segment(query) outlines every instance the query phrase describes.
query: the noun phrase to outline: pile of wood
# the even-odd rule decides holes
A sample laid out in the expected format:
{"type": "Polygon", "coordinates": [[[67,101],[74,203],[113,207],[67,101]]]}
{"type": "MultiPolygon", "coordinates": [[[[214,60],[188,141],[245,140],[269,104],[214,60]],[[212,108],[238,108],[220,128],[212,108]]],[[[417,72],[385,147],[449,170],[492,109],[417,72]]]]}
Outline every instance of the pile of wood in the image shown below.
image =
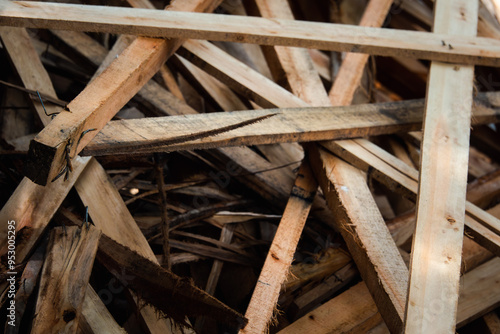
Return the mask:
{"type": "Polygon", "coordinates": [[[0,121],[1,128],[0,179],[1,185],[0,238],[0,328],[7,333],[368,333],[499,333],[500,293],[500,167],[500,136],[496,124],[500,119],[500,0],[332,0],[328,1],[284,0],[157,0],[38,2],[0,0],[0,121]]]}

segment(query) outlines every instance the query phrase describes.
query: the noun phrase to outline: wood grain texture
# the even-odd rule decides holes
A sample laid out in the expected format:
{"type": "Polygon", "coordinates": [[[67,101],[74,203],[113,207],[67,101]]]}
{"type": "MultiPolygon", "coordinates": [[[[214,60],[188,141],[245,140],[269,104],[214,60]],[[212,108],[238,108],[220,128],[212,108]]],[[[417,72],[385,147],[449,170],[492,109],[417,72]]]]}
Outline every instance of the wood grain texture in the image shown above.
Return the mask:
{"type": "Polygon", "coordinates": [[[40,286],[37,302],[36,312],[31,333],[76,333],[81,315],[85,295],[98,246],[101,232],[98,228],[88,225],[81,228],[76,226],[64,228],[59,226],[52,230],[46,257],[42,271],[40,286]]]}
{"type": "MultiPolygon", "coordinates": [[[[204,149],[231,146],[244,146],[290,142],[301,142],[353,138],[411,131],[420,129],[423,116],[424,100],[414,100],[379,104],[357,105],[342,107],[312,107],[283,109],[254,110],[191,115],[187,116],[159,117],[128,120],[110,121],[82,151],[82,155],[135,154],[196,149],[204,149]],[[261,121],[230,130],[231,126],[267,115],[275,115],[261,121]],[[207,132],[225,128],[229,130],[213,135],[207,132]],[[202,139],[189,140],[190,136],[206,134],[202,139]]],[[[473,124],[486,124],[500,119],[500,110],[481,102],[489,96],[500,95],[496,93],[487,93],[478,95],[474,108],[473,124]]]]}
{"type": "Polygon", "coordinates": [[[320,148],[312,147],[310,151],[310,161],[330,208],[333,212],[343,237],[346,242],[359,270],[388,326],[393,332],[397,332],[402,328],[405,306],[408,271],[380,213],[375,203],[367,184],[366,174],[320,148]]]}
{"type": "Polygon", "coordinates": [[[262,333],[266,331],[275,311],[276,306],[282,285],[285,281],[287,275],[299,240],[310,210],[317,190],[317,184],[307,161],[304,161],[299,169],[295,183],[292,189],[291,194],[270,248],[245,315],[249,321],[246,327],[239,332],[242,333],[262,333]]]}
{"type": "MultiPolygon", "coordinates": [[[[453,333],[456,325],[456,311],[459,293],[459,282],[465,212],[465,197],[467,180],[470,122],[474,73],[474,66],[462,66],[432,62],[428,82],[421,157],[419,186],[417,200],[416,228],[413,237],[407,305],[405,317],[405,333],[418,333],[430,331],[437,333],[453,333]]],[[[435,7],[434,33],[445,33],[469,37],[477,35],[478,1],[463,0],[451,2],[438,0],[435,7]]]]}
{"type": "Polygon", "coordinates": [[[383,56],[399,56],[426,59],[436,61],[494,66],[500,66],[500,45],[498,41],[488,38],[457,37],[450,34],[433,34],[422,32],[387,29],[275,19],[271,20],[253,17],[242,17],[226,15],[186,13],[160,13],[156,10],[140,9],[132,9],[117,7],[88,6],[31,2],[14,2],[2,1],[1,8],[0,24],[36,28],[48,28],[52,29],[107,32],[118,34],[133,34],[145,36],[222,41],[227,41],[268,45],[278,45],[338,51],[367,53],[383,56]]]}

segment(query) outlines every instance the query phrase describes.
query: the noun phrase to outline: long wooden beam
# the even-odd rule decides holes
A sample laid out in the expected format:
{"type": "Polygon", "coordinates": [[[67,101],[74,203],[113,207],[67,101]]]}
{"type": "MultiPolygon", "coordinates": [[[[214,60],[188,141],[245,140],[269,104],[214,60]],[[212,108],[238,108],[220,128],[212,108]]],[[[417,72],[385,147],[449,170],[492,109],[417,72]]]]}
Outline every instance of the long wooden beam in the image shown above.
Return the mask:
{"type": "Polygon", "coordinates": [[[434,34],[423,32],[397,30],[366,27],[275,19],[271,20],[254,17],[242,17],[227,15],[215,15],[187,13],[169,13],[146,9],[62,4],[35,2],[12,2],[3,0],[0,4],[0,25],[23,26],[23,27],[106,32],[120,34],[134,34],[143,36],[175,38],[187,38],[260,44],[265,45],[281,45],[339,51],[367,53],[384,56],[400,56],[446,62],[495,66],[500,66],[500,45],[498,41],[487,38],[458,37],[447,34],[434,34]]]}
{"type": "MultiPolygon", "coordinates": [[[[339,107],[311,107],[284,109],[255,110],[165,117],[148,118],[114,121],[109,121],[99,134],[82,151],[83,155],[135,154],[196,149],[204,149],[229,146],[245,146],[289,142],[300,142],[344,139],[412,131],[421,129],[424,106],[424,99],[407,101],[339,107]],[[266,116],[271,116],[257,122],[244,126],[245,123],[266,116]]],[[[479,95],[473,109],[474,115],[471,120],[475,124],[496,123],[500,118],[500,109],[494,109],[493,105],[487,105],[489,97],[500,97],[499,93],[484,93],[479,95]]]]}
{"type": "MultiPolygon", "coordinates": [[[[429,77],[426,100],[426,109],[424,122],[419,186],[417,202],[416,227],[413,238],[410,268],[410,276],[405,321],[405,333],[433,332],[438,333],[453,333],[455,329],[458,298],[463,234],[465,214],[465,197],[467,180],[470,122],[474,73],[474,67],[432,62],[429,77]]],[[[451,1],[437,0],[435,6],[434,32],[471,37],[476,36],[478,15],[478,1],[464,0],[451,1]]]]}
{"type": "MultiPolygon", "coordinates": [[[[70,171],[71,161],[95,135],[140,89],[158,70],[170,55],[174,53],[183,41],[176,39],[168,39],[138,38],[97,77],[72,101],[67,105],[68,111],[63,111],[43,130],[39,133],[31,143],[26,168],[26,175],[36,183],[44,185],[53,180],[56,176],[70,171]]],[[[174,1],[168,8],[169,10],[196,11],[212,10],[219,4],[221,0],[197,1],[192,2],[174,1]]],[[[9,6],[7,2],[1,2],[0,7],[4,5],[9,6]]],[[[61,11],[54,15],[61,16],[61,11]]]]}

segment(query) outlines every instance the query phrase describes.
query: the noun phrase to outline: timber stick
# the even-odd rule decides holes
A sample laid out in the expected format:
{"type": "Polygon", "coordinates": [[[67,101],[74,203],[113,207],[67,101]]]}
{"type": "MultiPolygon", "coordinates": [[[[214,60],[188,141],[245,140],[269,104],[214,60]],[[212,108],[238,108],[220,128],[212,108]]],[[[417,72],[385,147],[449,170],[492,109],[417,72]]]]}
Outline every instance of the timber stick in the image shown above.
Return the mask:
{"type": "Polygon", "coordinates": [[[90,225],[79,227],[57,227],[53,229],[49,243],[47,256],[43,267],[36,309],[36,315],[31,333],[52,333],[56,332],[69,333],[76,333],[83,306],[83,302],[102,231],[90,225]]]}
{"type": "Polygon", "coordinates": [[[105,329],[108,334],[126,334],[126,331],[120,326],[116,322],[96,292],[92,289],[91,285],[87,285],[86,294],[83,304],[82,315],[79,322],[79,328],[83,334],[96,334],[100,333],[105,329]]]}
{"type": "Polygon", "coordinates": [[[310,168],[306,160],[302,164],[300,168],[288,202],[270,248],[245,315],[249,320],[248,325],[239,333],[262,333],[266,331],[273,315],[282,285],[285,281],[290,266],[299,240],[317,190],[317,184],[310,168]]]}
{"type": "MultiPolygon", "coordinates": [[[[158,70],[166,60],[181,44],[183,40],[173,39],[168,40],[145,38],[138,38],[97,77],[72,101],[68,105],[70,112],[61,113],[43,130],[35,138],[31,143],[26,171],[27,176],[38,184],[44,185],[51,181],[58,173],[68,165],[71,157],[76,156],[95,135],[139,90],[158,70]],[[86,133],[90,129],[97,130],[86,133]]],[[[177,1],[167,8],[171,10],[197,11],[212,10],[221,0],[203,1],[199,0],[191,3],[177,1]]]]}
{"type": "Polygon", "coordinates": [[[13,219],[16,223],[16,233],[19,241],[16,244],[16,263],[20,263],[24,261],[40,237],[55,213],[79,176],[89,161],[94,159],[76,157],[73,163],[73,171],[66,182],[61,178],[45,187],[37,185],[27,178],[23,179],[0,212],[0,243],[2,247],[0,250],[0,254],[5,254],[7,250],[7,222],[13,219]]]}
{"type": "Polygon", "coordinates": [[[500,333],[500,319],[495,311],[493,311],[483,316],[483,320],[488,328],[490,334],[496,334],[500,333]]]}
{"type": "MultiPolygon", "coordinates": [[[[156,263],[156,258],[147,241],[128,210],[120,195],[105,171],[99,163],[93,158],[76,183],[75,187],[84,205],[89,207],[89,213],[92,218],[93,223],[102,230],[103,234],[128,247],[140,255],[156,263]]],[[[140,308],[140,312],[149,329],[153,333],[165,333],[178,332],[167,320],[163,319],[157,319],[156,312],[151,306],[146,305],[140,308]]]]}
{"type": "Polygon", "coordinates": [[[187,325],[185,321],[186,316],[192,316],[205,315],[221,321],[239,329],[247,323],[244,317],[194,285],[190,280],[186,280],[161,267],[157,263],[146,258],[108,237],[103,235],[99,243],[98,260],[126,286],[136,292],[146,302],[153,305],[159,310],[180,324],[187,325]]]}
{"type": "MultiPolygon", "coordinates": [[[[405,318],[405,332],[410,333],[432,332],[437,333],[454,333],[456,324],[456,314],[459,292],[460,269],[465,212],[465,194],[467,185],[470,121],[474,72],[474,66],[462,66],[432,62],[427,86],[426,109],[423,128],[424,134],[421,148],[420,175],[417,203],[417,218],[412,247],[408,296],[405,318]]],[[[434,32],[473,37],[477,33],[478,1],[467,0],[451,2],[438,0],[435,6],[434,32]]]]}
{"type": "MultiPolygon", "coordinates": [[[[423,117],[424,99],[386,103],[359,105],[343,107],[314,107],[255,110],[163,117],[110,121],[83,150],[81,154],[95,156],[113,154],[142,154],[156,152],[168,152],[181,150],[204,149],[231,146],[244,146],[290,142],[302,142],[353,138],[420,130],[423,117]],[[259,122],[190,141],[191,135],[224,128],[266,115],[275,115],[259,122]]],[[[484,105],[477,107],[473,108],[474,115],[471,120],[476,124],[486,124],[500,119],[500,110],[490,108],[484,105]]],[[[498,93],[486,93],[479,96],[477,103],[483,98],[498,93]]]]}
{"type": "MultiPolygon", "coordinates": [[[[314,64],[307,49],[301,48],[293,48],[281,46],[274,46],[274,50],[279,61],[279,64],[285,73],[291,89],[296,95],[309,104],[315,106],[329,106],[329,101],[320,78],[315,69],[314,64]]],[[[263,18],[272,19],[277,19],[294,20],[294,16],[288,2],[281,0],[270,1],[264,0],[255,0],[258,10],[263,18]]]]}
{"type": "MultiPolygon", "coordinates": [[[[407,306],[405,316],[405,333],[433,332],[438,333],[453,333],[456,325],[456,311],[459,293],[459,282],[465,211],[465,198],[467,179],[470,121],[474,72],[473,66],[462,66],[432,62],[429,77],[426,100],[426,109],[424,122],[419,186],[417,198],[416,228],[413,236],[407,306]]],[[[451,2],[440,0],[435,4],[435,18],[433,32],[438,33],[447,33],[459,36],[475,36],[477,32],[478,8],[478,1],[467,0],[451,2]]]]}
{"type": "MultiPolygon", "coordinates": [[[[0,37],[9,55],[9,57],[20,77],[24,86],[28,89],[34,90],[57,99],[56,93],[51,83],[48,73],[46,72],[26,30],[22,28],[0,27],[0,37]]],[[[45,126],[51,121],[51,117],[46,115],[40,101],[37,96],[33,96],[30,100],[34,107],[41,122],[45,126]]],[[[49,115],[55,113],[60,112],[62,108],[50,103],[44,103],[46,111],[49,115]]]]}
{"type": "Polygon", "coordinates": [[[345,240],[361,274],[375,299],[378,307],[391,331],[396,332],[402,328],[406,297],[408,272],[399,252],[375,203],[367,184],[366,174],[351,166],[316,146],[309,148],[311,163],[330,208],[334,213],[337,222],[341,225],[340,230],[345,240]]]}
{"type": "Polygon", "coordinates": [[[437,61],[492,66],[500,66],[500,44],[492,38],[457,37],[452,34],[405,31],[390,29],[276,19],[271,20],[255,17],[244,17],[233,15],[226,15],[191,13],[163,13],[156,10],[133,8],[113,7],[17,1],[1,1],[0,25],[19,26],[29,28],[42,28],[66,30],[93,31],[121,34],[133,34],[143,36],[222,41],[249,43],[265,45],[279,45],[337,51],[368,53],[383,56],[399,56],[437,61]]]}
{"type": "MultiPolygon", "coordinates": [[[[286,334],[310,332],[319,334],[334,333],[355,333],[364,332],[376,326],[381,319],[376,317],[378,312],[365,284],[362,282],[305,315],[281,331],[280,334],[286,334]]],[[[500,273],[499,258],[494,258],[465,274],[462,278],[463,284],[459,300],[457,322],[457,327],[461,327],[472,320],[490,311],[500,303],[500,285],[497,278],[500,273]],[[479,294],[481,298],[476,298],[479,294]]]]}
{"type": "MultiPolygon", "coordinates": [[[[390,189],[415,202],[418,189],[418,171],[393,156],[372,143],[362,139],[346,140],[331,142],[323,142],[322,146],[364,171],[370,171],[371,176],[387,186],[390,189]]],[[[492,215],[482,210],[470,202],[466,202],[465,211],[467,214],[465,222],[468,230],[481,245],[496,254],[500,255],[500,237],[496,231],[500,231],[500,220],[492,215]]]]}

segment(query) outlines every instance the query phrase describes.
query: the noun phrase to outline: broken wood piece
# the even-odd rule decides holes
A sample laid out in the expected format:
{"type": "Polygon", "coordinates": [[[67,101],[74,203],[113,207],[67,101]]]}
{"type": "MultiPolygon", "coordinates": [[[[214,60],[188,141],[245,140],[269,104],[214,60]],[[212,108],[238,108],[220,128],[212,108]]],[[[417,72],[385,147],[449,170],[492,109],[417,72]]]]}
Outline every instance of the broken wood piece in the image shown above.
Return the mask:
{"type": "Polygon", "coordinates": [[[325,50],[366,53],[383,56],[399,56],[454,63],[474,64],[500,67],[500,46],[497,40],[489,38],[456,37],[450,34],[409,31],[313,22],[275,19],[271,20],[254,17],[242,17],[235,15],[204,14],[179,12],[175,13],[162,13],[157,10],[117,7],[113,7],[20,1],[2,1],[0,8],[0,25],[18,26],[28,28],[46,28],[51,29],[106,32],[115,34],[132,33],[142,36],[226,41],[267,45],[280,45],[325,50]],[[313,37],[309,31],[316,31],[313,37]]]}
{"type": "Polygon", "coordinates": [[[366,175],[361,171],[316,146],[309,147],[311,163],[330,208],[336,217],[336,221],[361,274],[369,288],[386,323],[392,332],[399,332],[403,327],[408,275],[408,271],[380,213],[377,208],[366,181],[366,175]]]}
{"type": "Polygon", "coordinates": [[[79,328],[82,334],[95,334],[100,333],[104,328],[108,334],[125,334],[127,333],[122,327],[118,325],[113,317],[108,310],[99,296],[90,285],[87,285],[85,298],[84,298],[82,310],[82,317],[80,317],[79,328]]]}
{"type": "Polygon", "coordinates": [[[166,316],[172,318],[178,323],[186,325],[185,316],[197,316],[204,315],[221,321],[238,329],[245,326],[247,320],[241,315],[220,302],[192,284],[190,280],[181,278],[128,248],[103,234],[99,243],[97,258],[113,275],[119,279],[124,286],[134,291],[147,303],[153,305],[166,316]]]}
{"type": "MultiPolygon", "coordinates": [[[[170,55],[177,50],[182,41],[174,39],[169,40],[145,38],[137,38],[125,51],[108,66],[107,70],[97,77],[72,101],[68,105],[70,112],[60,114],[43,130],[39,133],[31,143],[26,171],[26,175],[37,184],[45,185],[53,180],[61,171],[71,166],[71,161],[95,135],[140,89],[158,70],[170,55]]],[[[203,1],[199,0],[192,3],[176,2],[169,6],[169,10],[201,11],[213,9],[221,0],[203,1]]]]}
{"type": "Polygon", "coordinates": [[[36,314],[31,333],[52,333],[56,332],[77,333],[78,324],[82,311],[83,302],[99,242],[101,231],[91,225],[79,227],[57,227],[53,229],[47,250],[48,254],[43,267],[42,272],[36,310],[36,314]]]}
{"type": "Polygon", "coordinates": [[[306,222],[317,189],[317,185],[307,161],[304,161],[299,169],[295,183],[292,189],[290,198],[288,202],[270,248],[245,315],[248,319],[248,325],[239,333],[262,333],[266,331],[275,311],[282,284],[284,283],[293,259],[294,254],[304,226],[306,222]]]}
{"type": "MultiPolygon", "coordinates": [[[[143,154],[157,152],[211,148],[229,146],[245,146],[289,142],[301,142],[353,138],[417,130],[421,127],[424,105],[424,100],[410,100],[406,101],[338,107],[312,107],[257,110],[148,118],[114,121],[108,122],[99,134],[85,147],[82,154],[95,156],[113,154],[143,154]]],[[[472,121],[476,124],[486,124],[500,120],[500,109],[486,105],[486,101],[496,93],[479,94],[473,113],[472,121]]]]}

